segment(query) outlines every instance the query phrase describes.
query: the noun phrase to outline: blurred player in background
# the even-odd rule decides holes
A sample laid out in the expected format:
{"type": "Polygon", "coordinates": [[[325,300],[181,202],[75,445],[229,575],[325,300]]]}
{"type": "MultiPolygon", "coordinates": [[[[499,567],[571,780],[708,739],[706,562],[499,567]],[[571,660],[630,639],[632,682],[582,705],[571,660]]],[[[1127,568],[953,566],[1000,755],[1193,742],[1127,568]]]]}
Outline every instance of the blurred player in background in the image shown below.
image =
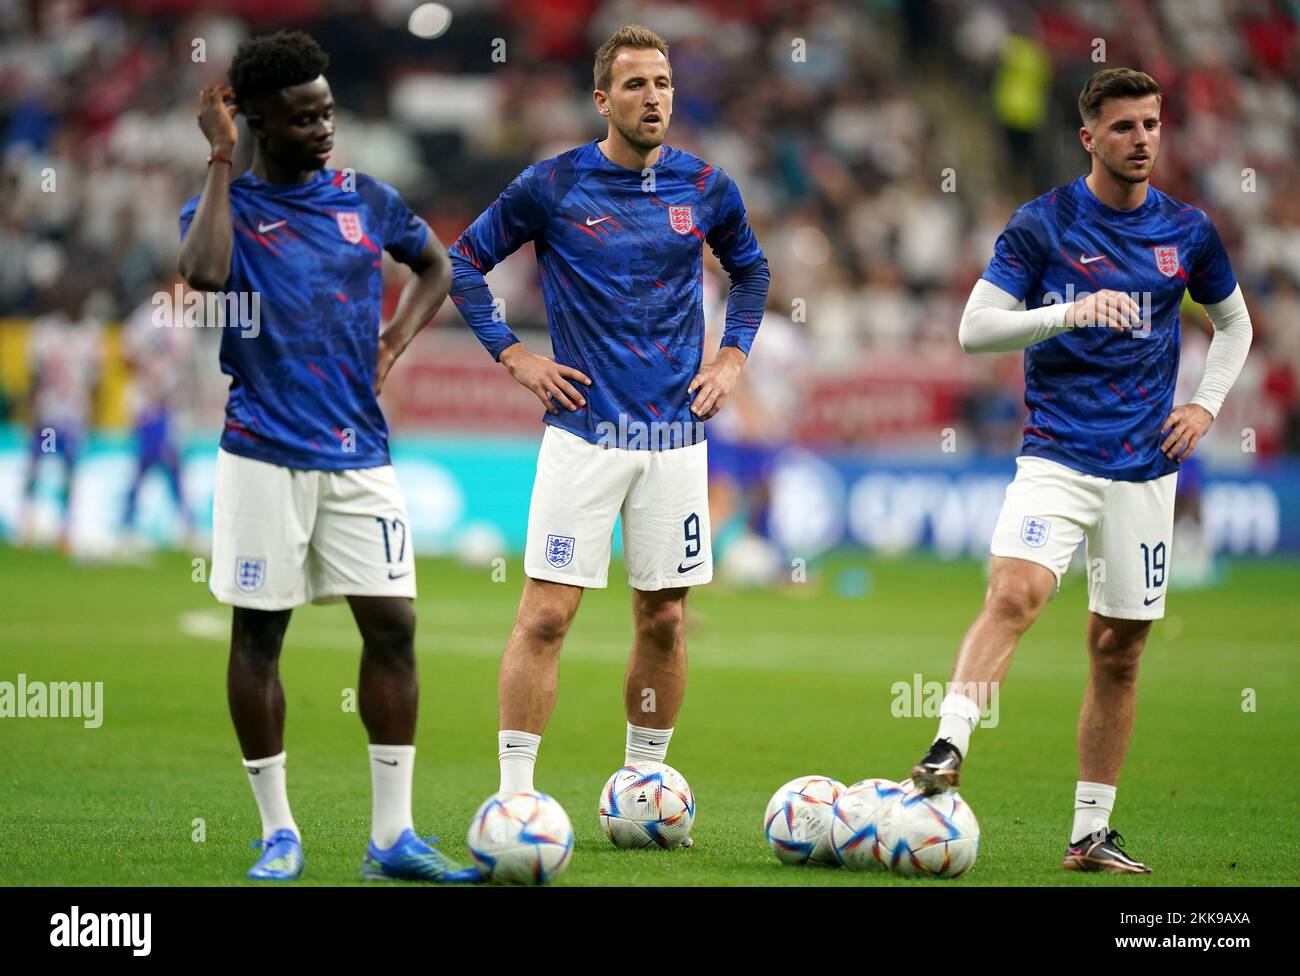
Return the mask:
{"type": "Polygon", "coordinates": [[[62,460],[62,482],[59,492],[58,546],[65,554],[72,551],[73,496],[78,462],[90,429],[92,409],[104,359],[102,323],[83,315],[85,292],[70,282],[50,291],[48,298],[53,310],[33,322],[28,348],[32,434],[29,469],[25,484],[19,534],[20,544],[32,544],[37,538],[35,495],[41,457],[57,454],[62,460]]]}
{"type": "MultiPolygon", "coordinates": [[[[152,299],[141,304],[125,321],[122,334],[123,360],[132,373],[130,396],[134,427],[137,467],[128,492],[123,515],[123,533],[129,538],[137,534],[137,503],[140,488],[153,468],[159,467],[165,476],[180,520],[181,538],[187,542],[193,537],[192,520],[182,492],[178,422],[179,400],[186,386],[186,367],[192,337],[180,320],[179,309],[173,309],[165,324],[158,321],[159,307],[152,299]]],[[[176,285],[184,285],[179,276],[164,284],[162,294],[170,298],[176,285]]]]}
{"type": "Polygon", "coordinates": [[[1126,68],[1106,68],[1093,75],[1080,94],[1081,142],[1092,158],[1091,172],[1019,208],[998,240],[993,259],[972,293],[962,318],[959,337],[967,353],[1024,349],[1027,417],[1015,481],[1009,488],[993,537],[990,579],[983,609],[966,634],[957,655],[936,742],[910,775],[927,793],[954,787],[986,699],[1007,674],[1015,645],[1054,594],[1079,542],[1086,538],[1090,569],[1087,641],[1092,665],[1078,724],[1079,770],[1075,815],[1063,866],[1067,870],[1149,874],[1150,868],[1127,855],[1109,820],[1134,721],[1138,663],[1153,620],[1163,617],[1172,538],[1176,474],[1208,430],[1245,361],[1252,333],[1249,313],[1218,235],[1206,214],[1149,185],[1160,146],[1161,89],[1149,75],[1126,68]],[[1216,330],[1198,390],[1188,403],[1173,406],[1181,336],[1179,310],[1184,294],[1205,305],[1216,330]]]}
{"type": "Polygon", "coordinates": [[[484,346],[548,410],[529,515],[523,595],[499,674],[501,792],[531,791],[539,741],[555,705],[560,648],[586,587],[606,587],[612,529],[621,512],[635,631],[624,688],[627,728],[625,761],[664,761],[686,685],[684,618],[688,588],[712,579],[705,445],[699,423],[715,415],[734,389],[763,313],[769,278],[766,261],[750,229],[739,192],[727,173],[665,143],[674,95],[666,42],[647,28],[631,25],[618,30],[596,53],[594,101],[608,125],[606,137],[528,167],[453,244],[453,300],[484,346]],[[535,242],[555,360],[533,354],[509,331],[483,276],[529,240],[535,242]],[[731,278],[726,327],[717,357],[703,366],[702,247],[706,240],[731,278]]]}
{"type": "Polygon", "coordinates": [[[376,398],[396,357],[434,314],[447,294],[451,269],[440,242],[391,187],[361,174],[325,169],[334,134],[334,102],[324,73],[329,58],[313,39],[299,32],[280,32],[241,43],[230,68],[230,86],[211,85],[200,92],[199,123],[212,148],[203,192],[182,209],[180,272],[195,289],[261,302],[258,321],[237,329],[229,316],[222,336],[221,366],[232,378],[215,480],[211,591],[234,608],[228,680],[229,705],[263,823],[262,854],[248,876],[271,881],[297,878],[304,866],[301,836],[290,811],[285,784],[284,699],[277,663],[293,607],[312,601],[347,599],[363,639],[358,708],[369,735],[373,796],[372,830],[362,877],[470,882],[478,872],[458,868],[412,830],[411,796],[418,692],[414,646],[414,563],[404,502],[389,456],[387,427],[376,398]],[[380,335],[381,256],[384,249],[414,271],[388,324],[380,335]],[[231,180],[236,111],[245,114],[255,142],[250,172],[231,180]]]}
{"type": "MultiPolygon", "coordinates": [[[[774,535],[772,520],[773,480],[779,455],[793,443],[800,399],[807,386],[807,349],[798,325],[773,301],[763,318],[764,339],[759,356],[749,358],[732,394],[728,410],[719,414],[710,426],[708,469],[709,508],[714,557],[724,582],[744,586],[763,586],[788,580],[786,555],[774,535]]],[[[725,308],[709,294],[709,324],[707,345],[711,348],[720,343],[725,308]]],[[[706,287],[706,295],[717,289],[706,287]]]]}

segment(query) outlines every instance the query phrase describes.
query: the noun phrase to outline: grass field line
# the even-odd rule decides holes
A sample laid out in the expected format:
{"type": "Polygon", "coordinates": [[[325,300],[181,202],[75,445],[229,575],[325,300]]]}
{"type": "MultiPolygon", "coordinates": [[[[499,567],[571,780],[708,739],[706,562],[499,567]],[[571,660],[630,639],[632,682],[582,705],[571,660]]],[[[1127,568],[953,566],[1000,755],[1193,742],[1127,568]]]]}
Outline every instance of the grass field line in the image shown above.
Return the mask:
{"type": "MultiPolygon", "coordinates": [[[[740,668],[760,670],[789,669],[812,671],[874,671],[861,658],[838,655],[817,657],[792,655],[789,650],[807,641],[807,635],[785,635],[769,631],[762,635],[746,635],[743,654],[735,657],[717,657],[716,648],[700,651],[700,643],[709,648],[709,637],[696,638],[693,644],[693,664],[705,667],[740,668]],[[755,650],[768,652],[766,656],[755,656],[755,650]],[[864,666],[851,666],[860,661],[864,666]]],[[[620,664],[627,658],[630,628],[595,630],[584,628],[583,632],[568,643],[564,652],[566,659],[620,664]]],[[[430,648],[426,639],[417,639],[420,654],[496,659],[503,650],[506,636],[486,637],[477,633],[464,633],[438,628],[435,647],[430,648]]],[[[229,640],[229,623],[223,610],[196,610],[182,613],[178,621],[179,630],[190,637],[223,642],[229,640]]],[[[357,651],[359,638],[352,628],[328,628],[316,626],[291,629],[287,642],[297,641],[325,650],[357,651]]],[[[855,643],[851,649],[865,653],[866,649],[855,643]]],[[[915,641],[909,641],[907,646],[914,647],[915,641]]]]}
{"type": "MultiPolygon", "coordinates": [[[[692,666],[765,672],[783,670],[817,673],[867,674],[893,671],[900,680],[911,676],[897,671],[901,659],[929,680],[945,678],[933,669],[946,670],[958,640],[872,630],[864,634],[831,634],[772,630],[741,634],[708,625],[688,637],[692,666]]],[[[474,615],[475,629],[443,627],[441,604],[423,608],[424,624],[417,639],[417,651],[424,657],[441,655],[477,659],[496,659],[502,653],[509,630],[505,624],[498,635],[483,635],[484,614],[474,615]]],[[[1080,667],[1085,660],[1082,634],[1058,638],[1041,632],[1031,638],[1034,653],[1017,655],[1012,676],[1053,676],[1080,667]]],[[[595,663],[620,664],[626,660],[631,637],[630,625],[605,626],[580,620],[565,646],[564,659],[595,663]]],[[[287,639],[287,647],[356,653],[360,640],[345,610],[320,609],[338,614],[334,625],[313,614],[293,621],[287,639]]],[[[166,626],[130,637],[137,646],[167,646],[176,631],[192,639],[225,644],[229,639],[229,610],[223,606],[183,611],[175,621],[175,630],[166,626]]],[[[35,626],[7,626],[3,643],[10,647],[66,643],[73,646],[85,643],[84,625],[74,622],[47,621],[35,626]]],[[[1292,660],[1296,649],[1290,643],[1250,643],[1251,667],[1258,668],[1292,660]]],[[[1157,634],[1146,656],[1162,653],[1157,634]]]]}
{"type": "MultiPolygon", "coordinates": [[[[566,659],[619,663],[626,659],[631,628],[600,630],[585,627],[580,637],[570,640],[564,651],[566,659]]],[[[428,639],[417,638],[418,653],[495,659],[501,655],[507,635],[487,637],[477,633],[453,631],[438,627],[435,647],[430,648],[428,639]]],[[[809,663],[809,659],[792,661],[785,655],[765,659],[748,656],[756,647],[785,652],[799,640],[806,640],[806,635],[800,638],[770,633],[761,636],[751,635],[745,639],[745,659],[713,659],[706,652],[706,659],[692,662],[705,666],[768,668],[787,668],[809,663]]],[[[328,628],[317,626],[291,628],[286,643],[300,642],[319,649],[358,651],[359,637],[353,628],[328,628]]],[[[178,621],[179,630],[188,637],[225,642],[229,640],[229,622],[223,610],[198,610],[182,613],[178,621]]],[[[828,662],[840,670],[845,661],[836,659],[828,662]]],[[[707,642],[707,638],[697,638],[696,645],[707,642]]]]}
{"type": "MultiPolygon", "coordinates": [[[[728,656],[706,633],[691,640],[692,666],[768,671],[789,669],[810,672],[872,673],[897,668],[895,655],[901,652],[933,654],[943,658],[949,643],[904,636],[873,635],[869,638],[843,636],[835,642],[818,635],[818,655],[793,650],[807,645],[809,636],[769,630],[762,634],[746,634],[741,649],[728,656]],[[826,644],[837,645],[828,654],[826,644]]],[[[585,628],[565,645],[565,659],[599,663],[621,663],[626,660],[631,633],[621,628],[585,628]]],[[[439,628],[432,648],[428,638],[417,638],[418,654],[495,659],[501,655],[506,638],[439,628]]],[[[287,641],[325,650],[356,652],[360,641],[349,620],[346,627],[300,626],[291,629],[287,641]]],[[[224,642],[229,641],[229,621],[224,609],[186,611],[178,620],[179,631],[193,638],[224,642]]],[[[1017,673],[1057,674],[1067,660],[1056,656],[1057,651],[1076,652],[1068,661],[1077,665],[1084,660],[1081,638],[1061,640],[1039,639],[1039,645],[1053,645],[1048,659],[1016,661],[1017,673]]],[[[1252,645],[1252,651],[1276,650],[1280,653],[1294,652],[1288,645],[1252,645]]],[[[927,679],[943,676],[927,675],[927,679]]]]}

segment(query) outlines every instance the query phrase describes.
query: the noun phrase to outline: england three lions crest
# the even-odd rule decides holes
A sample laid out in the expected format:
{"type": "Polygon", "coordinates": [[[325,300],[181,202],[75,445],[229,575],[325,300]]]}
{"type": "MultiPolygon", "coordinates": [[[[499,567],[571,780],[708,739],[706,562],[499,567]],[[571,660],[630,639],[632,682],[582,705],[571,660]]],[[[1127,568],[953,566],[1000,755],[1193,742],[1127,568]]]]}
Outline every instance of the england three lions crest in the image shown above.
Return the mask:
{"type": "Polygon", "coordinates": [[[680,235],[688,235],[694,230],[693,215],[693,208],[689,206],[668,206],[668,216],[671,228],[680,235]]]}
{"type": "Polygon", "coordinates": [[[568,565],[572,561],[575,545],[575,538],[551,534],[547,536],[545,557],[548,564],[554,568],[562,568],[568,565]]]}
{"type": "Polygon", "coordinates": [[[1022,522],[1021,536],[1024,543],[1028,546],[1036,548],[1041,547],[1047,542],[1050,532],[1050,524],[1047,520],[1032,516],[1026,516],[1022,522]]]}
{"type": "Polygon", "coordinates": [[[260,557],[237,556],[235,567],[236,584],[241,591],[247,593],[255,593],[261,589],[265,580],[266,564],[266,558],[260,557]]]}
{"type": "Polygon", "coordinates": [[[1154,246],[1153,250],[1158,270],[1166,277],[1173,278],[1180,272],[1180,266],[1178,246],[1154,246]]]}
{"type": "Polygon", "coordinates": [[[355,211],[336,212],[336,219],[339,230],[342,236],[348,243],[355,244],[360,243],[364,236],[359,213],[355,211]]]}

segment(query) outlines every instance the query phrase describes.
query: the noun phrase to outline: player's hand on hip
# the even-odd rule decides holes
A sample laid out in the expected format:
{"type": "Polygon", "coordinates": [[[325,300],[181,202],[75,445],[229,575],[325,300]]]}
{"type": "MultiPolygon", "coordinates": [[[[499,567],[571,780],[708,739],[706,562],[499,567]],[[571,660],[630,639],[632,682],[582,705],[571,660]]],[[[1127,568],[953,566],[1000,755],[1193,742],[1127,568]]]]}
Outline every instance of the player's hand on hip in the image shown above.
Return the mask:
{"type": "Polygon", "coordinates": [[[1190,456],[1213,422],[1214,418],[1210,412],[1198,404],[1187,404],[1174,407],[1162,426],[1162,433],[1168,433],[1159,450],[1167,457],[1180,462],[1190,456]]]}
{"type": "Polygon", "coordinates": [[[1096,326],[1108,328],[1118,332],[1132,331],[1142,320],[1141,310],[1132,297],[1122,292],[1106,289],[1087,295],[1066,307],[1065,323],[1068,328],[1076,328],[1096,326]]]}
{"type": "Polygon", "coordinates": [[[744,354],[734,347],[722,347],[713,361],[703,366],[688,386],[688,394],[696,393],[691,405],[691,412],[702,420],[708,420],[718,413],[734,388],[739,378],[745,358],[744,354]]]}
{"type": "Polygon", "coordinates": [[[516,343],[502,352],[499,359],[514,379],[537,396],[550,414],[559,414],[557,404],[568,410],[578,410],[586,405],[586,398],[570,381],[590,386],[591,379],[577,369],[557,362],[552,359],[533,354],[524,348],[522,343],[516,343]]]}
{"type": "Polygon", "coordinates": [[[198,121],[200,128],[214,152],[230,152],[236,144],[238,135],[234,120],[239,108],[234,102],[234,91],[228,84],[214,84],[199,90],[198,121]]]}

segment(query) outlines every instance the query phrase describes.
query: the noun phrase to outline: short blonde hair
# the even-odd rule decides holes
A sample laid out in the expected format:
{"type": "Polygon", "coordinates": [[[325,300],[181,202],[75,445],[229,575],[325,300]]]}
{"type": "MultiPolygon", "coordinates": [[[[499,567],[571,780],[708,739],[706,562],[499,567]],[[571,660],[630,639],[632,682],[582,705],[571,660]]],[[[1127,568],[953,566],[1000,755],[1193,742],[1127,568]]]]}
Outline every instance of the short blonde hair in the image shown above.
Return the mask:
{"type": "Polygon", "coordinates": [[[657,49],[668,59],[668,43],[656,33],[648,28],[640,25],[627,25],[618,30],[596,50],[593,75],[596,89],[608,92],[612,74],[612,64],[618,49],[625,47],[636,49],[657,49]]]}

